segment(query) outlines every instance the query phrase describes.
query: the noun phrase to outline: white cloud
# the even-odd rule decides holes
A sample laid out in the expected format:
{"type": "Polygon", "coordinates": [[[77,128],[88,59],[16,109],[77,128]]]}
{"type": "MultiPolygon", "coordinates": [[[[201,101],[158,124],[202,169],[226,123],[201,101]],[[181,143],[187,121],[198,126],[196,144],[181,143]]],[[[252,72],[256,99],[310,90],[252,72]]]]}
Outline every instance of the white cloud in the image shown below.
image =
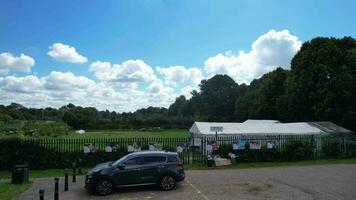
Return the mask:
{"type": "Polygon", "coordinates": [[[200,69],[195,67],[191,68],[187,68],[183,66],[169,66],[171,67],[164,68],[158,67],[156,68],[158,72],[164,76],[166,84],[175,86],[178,84],[191,85],[195,85],[199,84],[202,78],[202,73],[200,69]]]}
{"type": "Polygon", "coordinates": [[[54,43],[53,45],[49,47],[50,51],[47,52],[48,55],[53,58],[57,60],[62,62],[77,63],[83,63],[87,62],[87,58],[79,54],[74,47],[65,44],[59,43],[54,43]]]}
{"type": "Polygon", "coordinates": [[[120,64],[113,64],[106,62],[97,61],[91,64],[89,70],[95,73],[96,78],[102,81],[119,82],[124,83],[128,83],[147,82],[152,81],[156,79],[154,72],[151,67],[141,60],[128,60],[120,64]]]}
{"type": "Polygon", "coordinates": [[[21,77],[11,76],[0,77],[0,104],[9,104],[12,102],[17,102],[26,106],[37,107],[49,106],[54,107],[59,107],[71,103],[82,106],[92,106],[102,110],[107,109],[115,110],[121,112],[134,111],[140,108],[151,106],[159,106],[168,107],[174,100],[176,96],[172,88],[163,86],[159,79],[152,82],[152,87],[148,87],[147,90],[141,90],[137,88],[113,88],[109,82],[98,82],[83,76],[77,76],[70,72],[63,72],[53,71],[48,75],[43,77],[39,77],[31,75],[21,77]]]}
{"type": "Polygon", "coordinates": [[[292,58],[300,48],[302,43],[296,36],[290,34],[288,30],[278,31],[272,30],[261,36],[253,43],[250,51],[248,52],[240,51],[239,53],[235,54],[229,51],[221,55],[221,53],[209,58],[205,61],[205,65],[204,69],[207,75],[211,76],[215,74],[228,74],[239,83],[250,83],[254,78],[258,78],[263,75],[263,74],[273,70],[278,67],[289,69],[290,67],[290,62],[292,58]]]}
{"type": "Polygon", "coordinates": [[[17,57],[10,53],[5,52],[0,54],[0,73],[3,72],[7,73],[8,72],[31,72],[31,67],[34,66],[35,62],[36,61],[32,58],[24,54],[22,54],[18,57],[17,57]]]}
{"type": "MultiPolygon", "coordinates": [[[[228,74],[239,83],[249,83],[255,78],[278,67],[290,68],[290,60],[301,47],[301,43],[296,36],[291,35],[287,30],[281,31],[272,30],[258,38],[251,46],[251,50],[247,52],[242,51],[235,53],[230,51],[218,54],[207,59],[204,64],[204,75],[201,68],[194,67],[190,68],[182,66],[158,67],[154,70],[142,60],[128,60],[119,64],[113,64],[109,62],[96,61],[90,64],[89,71],[93,72],[96,78],[94,80],[84,76],[78,76],[70,72],[62,72],[54,71],[43,77],[31,75],[21,77],[15,76],[8,76],[0,77],[0,104],[8,104],[12,102],[16,102],[33,107],[41,107],[46,106],[59,107],[68,103],[72,103],[82,106],[92,106],[102,110],[109,109],[122,112],[133,111],[140,108],[152,106],[168,107],[180,94],[190,98],[192,89],[199,90],[198,85],[203,78],[208,78],[216,74],[228,74]],[[161,75],[156,76],[155,72],[161,75]]],[[[30,72],[34,62],[32,58],[22,54],[18,58],[8,53],[1,53],[0,58],[0,71],[21,71],[30,72]]],[[[77,53],[74,47],[57,43],[52,46],[48,55],[64,62],[87,62],[86,58],[77,53]]]]}
{"type": "Polygon", "coordinates": [[[187,86],[183,87],[180,91],[180,95],[184,95],[187,99],[191,98],[192,96],[191,92],[194,90],[199,91],[199,88],[198,87],[187,86]]]}

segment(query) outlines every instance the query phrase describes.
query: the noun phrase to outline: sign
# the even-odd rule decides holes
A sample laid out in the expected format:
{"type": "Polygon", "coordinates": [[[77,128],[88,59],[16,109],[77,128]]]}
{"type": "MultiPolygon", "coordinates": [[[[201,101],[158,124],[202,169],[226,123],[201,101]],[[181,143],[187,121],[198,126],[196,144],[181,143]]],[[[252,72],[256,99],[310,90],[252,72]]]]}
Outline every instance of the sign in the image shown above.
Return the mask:
{"type": "Polygon", "coordinates": [[[261,149],[261,140],[251,140],[249,143],[249,149],[261,149]]]}
{"type": "Polygon", "coordinates": [[[183,147],[181,146],[177,146],[176,151],[179,153],[183,152],[183,147]]]}
{"type": "Polygon", "coordinates": [[[84,153],[87,153],[85,154],[90,153],[90,149],[89,146],[84,146],[83,149],[84,153]]]}
{"type": "Polygon", "coordinates": [[[267,141],[267,149],[273,149],[277,148],[278,145],[276,140],[269,140],[271,141],[267,141]]]}
{"type": "Polygon", "coordinates": [[[127,151],[129,152],[133,152],[134,150],[134,148],[132,144],[128,144],[127,151]]]}
{"type": "Polygon", "coordinates": [[[133,148],[135,152],[140,151],[141,151],[141,147],[140,144],[139,144],[135,142],[133,145],[133,148]]]}
{"type": "Polygon", "coordinates": [[[113,149],[112,146],[109,145],[105,147],[105,152],[110,153],[114,150],[113,149]]]}
{"type": "Polygon", "coordinates": [[[244,140],[237,140],[237,141],[233,143],[233,150],[244,150],[246,145],[246,141],[244,140]]]}
{"type": "Polygon", "coordinates": [[[154,144],[149,144],[149,151],[154,151],[155,149],[155,148],[154,144]]]}
{"type": "Polygon", "coordinates": [[[207,152],[211,152],[213,148],[212,149],[212,145],[208,144],[206,146],[206,150],[207,152]]]}
{"type": "Polygon", "coordinates": [[[211,132],[223,132],[223,127],[219,126],[211,126],[210,129],[211,132]]]}

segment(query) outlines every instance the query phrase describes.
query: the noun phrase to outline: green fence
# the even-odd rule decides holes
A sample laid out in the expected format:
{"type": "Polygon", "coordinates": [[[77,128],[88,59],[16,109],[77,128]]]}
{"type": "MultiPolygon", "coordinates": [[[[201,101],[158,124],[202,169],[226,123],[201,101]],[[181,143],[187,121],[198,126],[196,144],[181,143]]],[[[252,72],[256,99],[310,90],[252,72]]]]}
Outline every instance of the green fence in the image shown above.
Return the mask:
{"type": "Polygon", "coordinates": [[[351,138],[345,137],[310,135],[293,136],[281,135],[275,135],[273,136],[240,136],[210,137],[200,138],[199,144],[192,145],[192,141],[187,138],[162,138],[158,137],[154,138],[94,138],[84,139],[80,138],[70,139],[61,139],[57,138],[49,139],[41,139],[37,138],[25,139],[14,138],[8,139],[0,139],[0,169],[11,169],[12,166],[18,164],[29,163],[32,169],[65,168],[70,166],[73,161],[81,160],[83,166],[92,166],[99,163],[118,159],[123,156],[129,153],[128,145],[134,145],[139,146],[141,150],[149,150],[150,145],[159,146],[161,150],[176,151],[179,145],[183,151],[178,154],[185,165],[205,165],[207,162],[207,154],[212,153],[218,154],[222,157],[227,157],[230,152],[235,153],[238,157],[238,162],[280,161],[285,161],[328,158],[345,158],[356,157],[356,141],[351,138]],[[260,141],[261,145],[260,149],[250,149],[247,144],[245,149],[237,149],[233,148],[234,143],[239,140],[244,140],[248,144],[253,141],[260,141]],[[207,151],[208,145],[217,140],[219,144],[219,148],[212,152],[207,151]],[[119,147],[114,152],[105,152],[105,148],[110,145],[119,147]],[[96,150],[92,152],[84,153],[84,148],[90,144],[96,150]],[[268,141],[275,141],[277,145],[273,148],[267,148],[268,141]]]}

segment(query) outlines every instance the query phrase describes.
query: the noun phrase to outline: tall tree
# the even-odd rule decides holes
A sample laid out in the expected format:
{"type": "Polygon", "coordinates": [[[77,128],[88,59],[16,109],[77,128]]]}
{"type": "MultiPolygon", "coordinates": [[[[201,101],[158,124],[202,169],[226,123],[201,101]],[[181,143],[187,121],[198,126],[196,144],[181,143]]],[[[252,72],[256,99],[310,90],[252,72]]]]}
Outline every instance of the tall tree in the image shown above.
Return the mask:
{"type": "Polygon", "coordinates": [[[291,65],[291,75],[288,81],[287,94],[289,100],[288,104],[289,116],[289,120],[301,120],[305,121],[312,120],[330,120],[344,125],[352,129],[356,118],[356,40],[350,37],[345,37],[341,39],[329,38],[316,38],[303,44],[301,49],[292,60],[291,65]]]}

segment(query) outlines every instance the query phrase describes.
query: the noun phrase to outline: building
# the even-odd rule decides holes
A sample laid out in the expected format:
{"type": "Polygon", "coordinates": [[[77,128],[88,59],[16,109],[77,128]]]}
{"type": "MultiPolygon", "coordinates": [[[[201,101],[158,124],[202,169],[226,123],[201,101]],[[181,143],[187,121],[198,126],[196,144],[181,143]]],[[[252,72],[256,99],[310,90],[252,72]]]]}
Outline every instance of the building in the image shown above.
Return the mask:
{"type": "Polygon", "coordinates": [[[189,130],[189,136],[193,145],[196,145],[200,146],[201,140],[203,138],[210,138],[227,136],[231,136],[242,137],[246,139],[251,138],[264,138],[276,136],[297,136],[324,135],[337,134],[342,136],[349,135],[353,132],[331,122],[303,122],[283,123],[277,120],[253,120],[249,119],[244,122],[240,123],[230,122],[195,122],[189,130]]]}

